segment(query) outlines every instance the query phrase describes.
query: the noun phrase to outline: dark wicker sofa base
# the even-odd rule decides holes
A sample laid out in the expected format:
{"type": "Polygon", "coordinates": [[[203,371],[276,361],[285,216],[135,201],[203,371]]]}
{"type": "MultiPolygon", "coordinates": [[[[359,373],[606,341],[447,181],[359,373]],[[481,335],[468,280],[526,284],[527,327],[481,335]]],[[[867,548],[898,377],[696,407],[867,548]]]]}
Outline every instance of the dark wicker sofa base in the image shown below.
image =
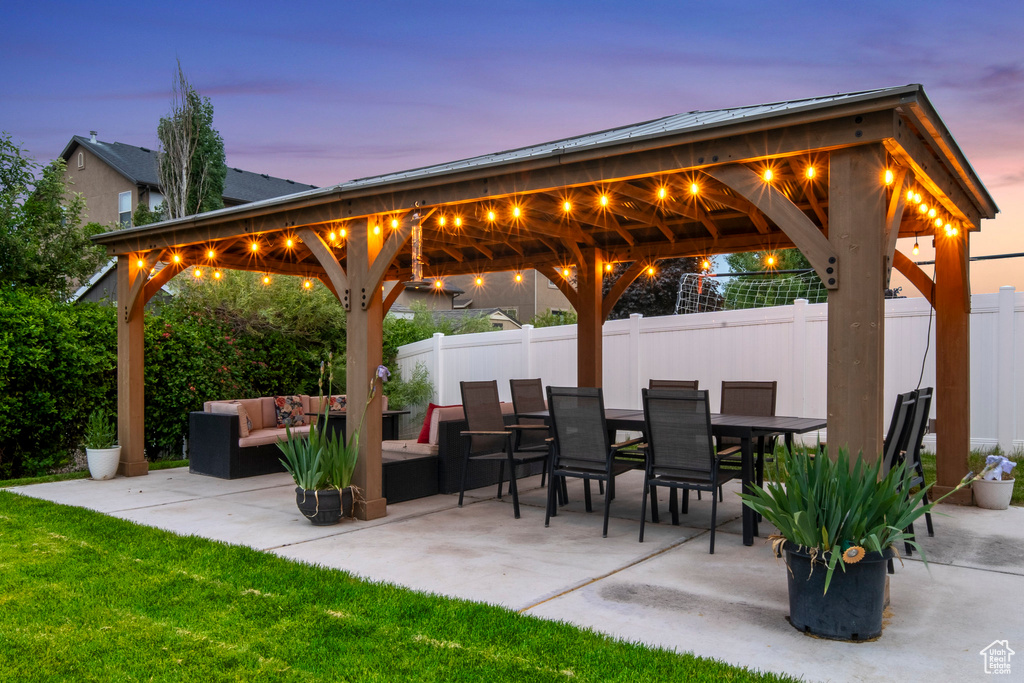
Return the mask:
{"type": "Polygon", "coordinates": [[[239,428],[237,416],[198,412],[190,412],[189,463],[190,472],[226,479],[232,479],[263,475],[286,471],[280,461],[282,454],[276,443],[239,448],[239,428]]]}

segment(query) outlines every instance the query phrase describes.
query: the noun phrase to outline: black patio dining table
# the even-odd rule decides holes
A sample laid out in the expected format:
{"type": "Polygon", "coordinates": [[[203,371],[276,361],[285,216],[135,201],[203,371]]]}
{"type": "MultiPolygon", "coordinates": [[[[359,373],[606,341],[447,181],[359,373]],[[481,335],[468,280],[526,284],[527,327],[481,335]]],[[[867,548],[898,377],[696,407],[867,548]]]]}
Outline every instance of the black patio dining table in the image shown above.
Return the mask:
{"type": "MultiPolygon", "coordinates": [[[[762,462],[766,437],[780,435],[784,437],[787,449],[791,449],[794,435],[818,430],[827,426],[825,418],[809,418],[782,416],[755,416],[711,413],[712,434],[717,437],[724,436],[741,439],[742,486],[745,491],[754,481],[754,443],[756,439],[760,463],[762,462]]],[[[644,410],[605,408],[606,425],[609,431],[645,431],[644,410]]],[[[751,546],[758,532],[756,514],[749,508],[743,505],[742,516],[743,545],[751,546]]],[[[522,414],[517,417],[548,419],[548,410],[522,414]]]]}

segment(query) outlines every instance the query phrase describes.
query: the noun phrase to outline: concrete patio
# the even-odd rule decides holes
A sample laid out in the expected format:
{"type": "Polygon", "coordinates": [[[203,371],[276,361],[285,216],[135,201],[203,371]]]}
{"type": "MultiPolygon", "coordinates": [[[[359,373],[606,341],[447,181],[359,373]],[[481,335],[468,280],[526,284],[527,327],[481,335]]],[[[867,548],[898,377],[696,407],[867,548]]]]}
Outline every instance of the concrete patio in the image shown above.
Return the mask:
{"type": "MultiPolygon", "coordinates": [[[[300,561],[343,569],[369,579],[389,582],[422,591],[496,604],[538,617],[565,621],[622,638],[815,681],[878,680],[895,676],[907,681],[984,680],[982,649],[996,640],[1008,640],[1011,650],[1024,648],[1024,622],[1018,598],[1024,587],[1024,508],[1001,512],[944,505],[935,520],[936,536],[920,538],[931,563],[927,569],[916,555],[898,566],[891,582],[891,600],[882,637],[873,643],[842,643],[808,637],[789,626],[785,567],[773,557],[762,536],[752,548],[742,546],[735,482],[720,506],[715,555],[708,555],[709,500],[693,501],[679,528],[668,524],[667,503],[662,498],[662,524],[648,524],[644,544],[637,543],[641,473],[620,476],[608,538],[602,539],[599,507],[590,516],[583,511],[581,484],[570,484],[571,503],[544,529],[543,492],[536,477],[521,482],[522,519],[514,520],[509,497],[497,501],[493,487],[472,491],[461,510],[455,496],[443,495],[389,506],[387,517],[371,521],[348,520],[334,527],[312,527],[297,511],[290,477],[284,473],[227,482],[174,469],[152,472],[147,477],[68,481],[13,488],[13,492],[97,511],[177,533],[244,545],[300,561]]],[[[1018,681],[1024,671],[1024,654],[1011,665],[1018,681]]]]}

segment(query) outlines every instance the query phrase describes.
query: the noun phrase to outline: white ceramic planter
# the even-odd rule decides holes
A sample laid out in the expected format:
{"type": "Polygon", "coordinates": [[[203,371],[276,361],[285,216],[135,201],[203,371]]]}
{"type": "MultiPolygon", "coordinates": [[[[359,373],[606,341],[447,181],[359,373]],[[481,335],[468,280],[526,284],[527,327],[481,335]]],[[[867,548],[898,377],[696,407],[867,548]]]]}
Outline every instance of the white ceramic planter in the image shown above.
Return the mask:
{"type": "Polygon", "coordinates": [[[116,447],[105,449],[86,449],[88,467],[91,477],[95,480],[103,480],[112,479],[116,473],[120,457],[121,446],[114,446],[116,447]]]}
{"type": "Polygon", "coordinates": [[[981,479],[972,483],[973,492],[976,505],[981,508],[999,510],[1007,509],[1011,500],[1014,484],[1014,479],[1002,481],[981,479]]]}

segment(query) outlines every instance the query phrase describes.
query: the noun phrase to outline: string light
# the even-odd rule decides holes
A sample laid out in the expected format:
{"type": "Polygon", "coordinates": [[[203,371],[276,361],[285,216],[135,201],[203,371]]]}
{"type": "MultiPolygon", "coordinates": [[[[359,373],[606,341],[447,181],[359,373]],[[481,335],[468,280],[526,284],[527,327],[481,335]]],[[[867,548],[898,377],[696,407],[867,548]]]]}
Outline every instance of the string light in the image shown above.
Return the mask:
{"type": "Polygon", "coordinates": [[[214,250],[210,249],[211,250],[208,250],[206,255],[208,259],[212,260],[215,258],[216,254],[214,250]]]}
{"type": "Polygon", "coordinates": [[[913,201],[918,204],[922,203],[922,198],[920,194],[915,192],[914,195],[913,201]]]}
{"type": "Polygon", "coordinates": [[[340,231],[340,236],[341,238],[345,238],[347,234],[347,230],[344,228],[343,227],[340,231]]]}
{"type": "Polygon", "coordinates": [[[774,171],[770,168],[766,168],[763,173],[763,180],[766,182],[771,182],[774,177],[774,171]]]}
{"type": "Polygon", "coordinates": [[[711,263],[709,259],[706,258],[701,261],[700,265],[701,271],[709,271],[711,268],[711,263]]]}
{"type": "Polygon", "coordinates": [[[516,283],[521,283],[523,278],[522,274],[517,272],[514,277],[516,283]]]}
{"type": "Polygon", "coordinates": [[[939,228],[943,226],[943,220],[940,218],[935,218],[934,224],[936,228],[939,228]]]}
{"type": "Polygon", "coordinates": [[[915,196],[915,192],[911,189],[907,191],[907,201],[913,201],[915,196]]]}
{"type": "Polygon", "coordinates": [[[912,249],[912,252],[915,256],[919,254],[919,247],[917,234],[915,232],[915,242],[912,249]]]}
{"type": "Polygon", "coordinates": [[[443,289],[443,284],[442,280],[438,279],[434,281],[434,287],[439,290],[443,289]]]}
{"type": "Polygon", "coordinates": [[[289,248],[293,248],[294,244],[294,240],[291,238],[287,238],[286,241],[286,247],[289,248]]]}
{"type": "Polygon", "coordinates": [[[658,197],[660,200],[664,200],[666,198],[667,194],[667,190],[664,186],[660,186],[658,190],[658,197]]]}
{"type": "Polygon", "coordinates": [[[268,275],[264,275],[262,281],[264,285],[268,285],[271,283],[271,279],[268,275]]]}
{"type": "Polygon", "coordinates": [[[894,175],[892,169],[886,169],[884,173],[884,181],[886,186],[891,185],[894,181],[894,175]]]}
{"type": "Polygon", "coordinates": [[[572,205],[570,201],[566,200],[563,204],[563,210],[567,213],[571,212],[572,208],[572,205]]]}
{"type": "Polygon", "coordinates": [[[337,239],[337,234],[333,231],[332,230],[329,234],[329,240],[333,242],[337,239]]]}
{"type": "Polygon", "coordinates": [[[172,258],[173,262],[176,264],[180,263],[182,259],[181,258],[180,254],[175,253],[172,258]]]}
{"type": "Polygon", "coordinates": [[[213,275],[215,279],[221,279],[222,275],[220,271],[219,270],[215,270],[213,275]]]}
{"type": "Polygon", "coordinates": [[[259,250],[259,245],[256,241],[252,241],[250,245],[250,247],[251,251],[255,253],[259,250]]]}
{"type": "Polygon", "coordinates": [[[512,212],[513,217],[517,219],[520,218],[521,214],[521,210],[519,206],[514,206],[512,212]]]}
{"type": "Polygon", "coordinates": [[[458,216],[456,216],[454,220],[454,224],[456,228],[460,228],[462,225],[462,218],[458,216]]]}
{"type": "Polygon", "coordinates": [[[563,278],[569,278],[571,272],[569,268],[563,268],[562,273],[563,278]]]}
{"type": "Polygon", "coordinates": [[[609,199],[607,195],[606,194],[602,194],[601,196],[600,194],[599,202],[602,207],[607,207],[609,203],[609,199]]]}
{"type": "Polygon", "coordinates": [[[648,266],[646,270],[646,272],[649,277],[653,277],[655,275],[656,271],[654,267],[652,266],[648,266]]]}
{"type": "Polygon", "coordinates": [[[484,281],[482,277],[478,275],[475,279],[475,285],[479,287],[483,285],[484,281]]]}
{"type": "Polygon", "coordinates": [[[805,175],[808,180],[816,178],[816,168],[812,165],[808,165],[805,171],[805,175]]]}
{"type": "Polygon", "coordinates": [[[921,203],[919,206],[919,212],[925,215],[928,211],[928,205],[925,203],[921,203]]]}
{"type": "Polygon", "coordinates": [[[445,215],[444,217],[443,215],[438,218],[438,222],[439,226],[444,227],[445,227],[447,221],[445,215]]]}
{"type": "Polygon", "coordinates": [[[931,208],[928,212],[928,216],[931,218],[935,218],[937,214],[937,212],[935,208],[931,208]]]}
{"type": "Polygon", "coordinates": [[[400,224],[398,219],[397,218],[393,218],[391,222],[391,225],[392,229],[398,229],[398,228],[400,224]]]}
{"type": "Polygon", "coordinates": [[[313,285],[311,280],[307,279],[303,281],[303,287],[308,290],[310,290],[311,289],[313,285]]]}
{"type": "Polygon", "coordinates": [[[373,234],[375,235],[379,235],[381,230],[380,226],[379,224],[375,224],[373,228],[373,234]]]}
{"type": "Polygon", "coordinates": [[[776,257],[772,254],[767,254],[765,261],[766,265],[770,268],[774,267],[776,264],[776,257]]]}
{"type": "Polygon", "coordinates": [[[487,220],[491,222],[495,221],[496,217],[495,212],[492,210],[487,212],[487,220]]]}
{"type": "Polygon", "coordinates": [[[694,182],[690,184],[690,191],[691,195],[695,195],[699,194],[700,188],[698,184],[699,183],[694,182]]]}
{"type": "Polygon", "coordinates": [[[193,272],[193,276],[198,279],[202,277],[202,272],[200,268],[195,268],[193,272]]]}
{"type": "Polygon", "coordinates": [[[613,264],[611,263],[606,263],[605,266],[605,271],[607,272],[611,272],[613,268],[613,264]]]}
{"type": "Polygon", "coordinates": [[[138,259],[137,262],[137,267],[141,269],[145,267],[145,261],[142,259],[138,259]]]}

